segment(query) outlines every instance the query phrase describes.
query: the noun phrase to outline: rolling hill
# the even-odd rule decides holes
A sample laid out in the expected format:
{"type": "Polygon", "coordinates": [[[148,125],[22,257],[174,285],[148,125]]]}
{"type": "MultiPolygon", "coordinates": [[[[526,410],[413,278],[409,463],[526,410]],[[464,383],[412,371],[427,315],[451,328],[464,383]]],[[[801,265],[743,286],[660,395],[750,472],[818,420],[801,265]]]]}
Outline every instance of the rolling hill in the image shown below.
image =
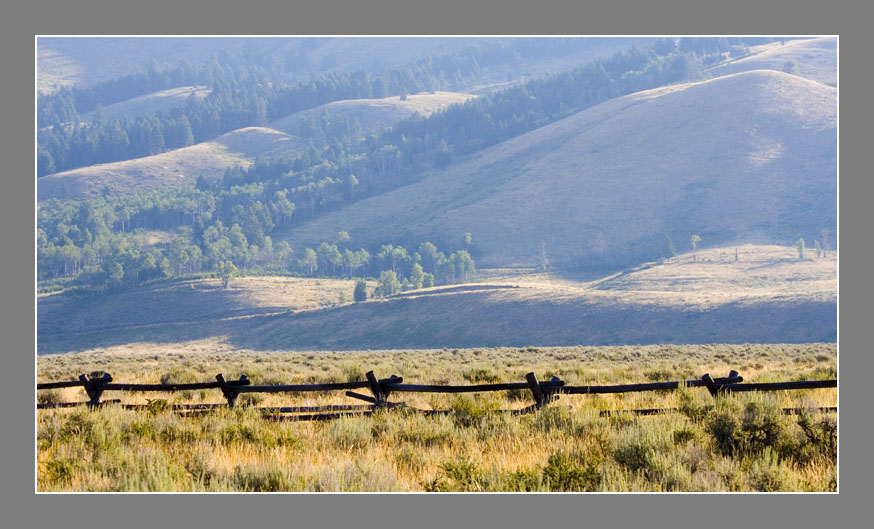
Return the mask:
{"type": "Polygon", "coordinates": [[[709,75],[718,76],[754,70],[765,69],[782,71],[787,62],[792,62],[797,68],[796,75],[836,87],[837,81],[837,39],[833,37],[823,37],[819,38],[788,41],[784,44],[777,42],[755,47],[755,54],[722,64],[708,71],[709,75]]]}
{"type": "Polygon", "coordinates": [[[441,171],[431,172],[415,183],[351,205],[275,235],[274,240],[287,239],[294,248],[313,247],[345,229],[357,244],[370,245],[389,241],[412,244],[431,239],[440,246],[455,245],[465,231],[474,234],[472,253],[482,267],[538,266],[544,256],[550,264],[569,265],[590,260],[628,265],[658,256],[668,235],[684,250],[691,234],[699,234],[708,246],[744,242],[789,244],[804,236],[811,243],[824,227],[835,234],[837,201],[836,89],[804,78],[772,70],[755,70],[695,83],[669,86],[614,99],[470,156],[441,171]]]}
{"type": "Polygon", "coordinates": [[[40,37],[37,43],[38,92],[49,93],[63,86],[89,86],[137,71],[145,71],[154,62],[161,64],[177,64],[184,60],[193,64],[207,61],[221,53],[242,54],[267,66],[281,66],[305,76],[310,73],[359,69],[363,67],[398,65],[415,60],[429,54],[451,52],[471,45],[484,38],[325,38],[267,37],[254,39],[242,37],[186,37],[164,38],[140,37],[40,37]]]}
{"type": "Polygon", "coordinates": [[[266,127],[248,127],[225,134],[213,140],[147,157],[80,168],[53,174],[37,179],[37,199],[41,201],[51,198],[70,198],[74,199],[93,198],[100,195],[104,190],[120,195],[182,187],[194,185],[198,177],[219,178],[224,174],[225,169],[237,165],[248,167],[259,156],[275,156],[297,152],[305,148],[306,144],[287,134],[266,127]]]}
{"type": "Polygon", "coordinates": [[[453,104],[464,102],[474,96],[453,92],[438,92],[431,94],[426,93],[411,95],[402,100],[399,96],[377,99],[366,99],[338,101],[287,116],[271,123],[272,128],[291,134],[297,134],[301,120],[308,119],[319,120],[323,114],[329,118],[339,115],[349,119],[358,119],[363,132],[374,132],[392,125],[417,114],[426,117],[453,104]]]}
{"type": "Polygon", "coordinates": [[[228,290],[221,289],[217,279],[174,281],[98,297],[82,297],[68,292],[45,295],[38,298],[38,351],[43,354],[122,346],[157,350],[197,342],[257,350],[463,347],[585,344],[594,345],[672,343],[792,343],[836,340],[836,257],[798,259],[794,248],[746,245],[737,249],[727,248],[699,251],[695,261],[689,253],[665,262],[652,263],[592,281],[529,274],[495,276],[483,282],[411,291],[394,297],[357,304],[339,303],[341,291],[350,300],[354,282],[345,280],[256,277],[235,279],[228,290]]]}
{"type": "MultiPolygon", "coordinates": [[[[192,96],[199,100],[204,98],[212,91],[204,86],[184,86],[151,93],[107,106],[102,108],[103,115],[107,120],[135,118],[139,113],[148,115],[168,110],[173,107],[184,104],[192,96]]],[[[95,120],[97,116],[96,110],[80,116],[80,120],[88,122],[95,120]]]]}
{"type": "MultiPolygon", "coordinates": [[[[323,112],[330,116],[336,113],[358,119],[363,133],[374,132],[417,114],[428,115],[449,105],[466,100],[473,96],[448,92],[437,92],[433,94],[410,95],[403,101],[398,97],[337,102],[296,113],[271,123],[269,127],[248,127],[227,133],[213,140],[147,157],[79,168],[38,178],[38,201],[54,198],[80,199],[97,197],[106,189],[115,194],[127,194],[194,185],[198,177],[220,178],[226,169],[237,165],[248,167],[259,157],[292,156],[306,148],[309,144],[296,136],[299,122],[307,117],[319,119],[323,112]]],[[[118,105],[134,105],[133,100],[118,105]]]]}

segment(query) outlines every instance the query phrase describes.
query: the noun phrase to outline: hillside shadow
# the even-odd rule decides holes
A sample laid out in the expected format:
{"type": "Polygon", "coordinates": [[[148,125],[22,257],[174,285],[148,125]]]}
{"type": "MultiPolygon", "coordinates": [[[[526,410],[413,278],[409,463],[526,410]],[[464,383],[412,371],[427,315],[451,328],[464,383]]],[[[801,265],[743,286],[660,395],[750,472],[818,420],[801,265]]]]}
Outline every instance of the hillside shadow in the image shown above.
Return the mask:
{"type": "MultiPolygon", "coordinates": [[[[481,285],[453,287],[422,296],[403,295],[385,299],[297,312],[281,307],[264,307],[255,312],[240,309],[226,317],[168,321],[172,314],[164,313],[165,320],[110,328],[93,327],[38,334],[38,354],[72,352],[122,346],[136,350],[139,343],[174,344],[219,338],[224,346],[255,351],[286,350],[339,350],[468,347],[599,345],[637,345],[667,343],[803,343],[835,340],[836,332],[836,302],[764,303],[751,306],[729,304],[703,310],[663,306],[594,304],[582,299],[560,300],[543,297],[494,295],[511,289],[481,285]]],[[[233,292],[208,290],[194,296],[198,303],[235,303],[233,292]]]]}

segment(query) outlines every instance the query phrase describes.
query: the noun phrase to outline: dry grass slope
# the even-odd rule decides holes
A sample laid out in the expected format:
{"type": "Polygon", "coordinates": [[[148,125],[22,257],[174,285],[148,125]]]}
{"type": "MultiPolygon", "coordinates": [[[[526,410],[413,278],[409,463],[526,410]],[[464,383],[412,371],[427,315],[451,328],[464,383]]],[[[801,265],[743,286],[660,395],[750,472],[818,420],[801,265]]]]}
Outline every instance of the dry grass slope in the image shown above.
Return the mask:
{"type": "Polygon", "coordinates": [[[227,291],[220,288],[217,280],[178,281],[95,298],[81,297],[68,293],[41,296],[38,301],[38,352],[43,353],[92,350],[106,348],[176,347],[178,343],[208,343],[213,347],[262,350],[504,346],[595,344],[794,342],[834,341],[836,337],[836,257],[798,260],[790,247],[739,247],[739,262],[734,262],[734,248],[699,251],[695,262],[688,253],[666,263],[653,263],[599,280],[583,282],[567,278],[496,271],[484,282],[411,291],[392,298],[352,305],[353,281],[266,277],[234,279],[227,291]]]}
{"type": "MultiPolygon", "coordinates": [[[[132,98],[128,100],[103,107],[102,111],[105,118],[109,120],[122,119],[131,119],[140,114],[148,115],[168,110],[173,107],[184,104],[193,95],[198,101],[204,98],[212,91],[204,86],[184,86],[156,92],[132,98]]],[[[96,119],[96,112],[93,111],[80,116],[80,120],[88,122],[96,119]]]]}
{"type": "Polygon", "coordinates": [[[287,116],[271,123],[272,128],[292,134],[297,134],[302,120],[308,118],[318,121],[324,113],[330,119],[337,114],[349,119],[358,118],[363,133],[376,132],[417,114],[426,117],[453,104],[464,102],[474,96],[460,93],[439,91],[432,94],[427,93],[408,95],[404,101],[398,96],[379,99],[369,99],[338,101],[287,116]]]}
{"type": "Polygon", "coordinates": [[[785,45],[777,42],[754,48],[752,55],[720,65],[708,71],[708,75],[717,76],[761,69],[767,69],[781,71],[788,60],[798,67],[797,75],[828,85],[835,86],[837,82],[837,38],[831,37],[788,41],[785,45]]]}
{"type": "Polygon", "coordinates": [[[85,167],[53,174],[38,179],[37,197],[39,201],[51,198],[70,198],[75,199],[94,198],[107,189],[113,194],[120,195],[193,186],[200,175],[210,178],[221,178],[227,168],[239,165],[247,168],[259,156],[274,156],[298,152],[306,146],[297,139],[279,131],[263,127],[249,127],[230,132],[210,141],[148,157],[85,167]]]}
{"type": "Polygon", "coordinates": [[[481,152],[411,185],[350,205],[281,234],[295,247],[313,246],[342,228],[363,243],[404,239],[452,243],[442,238],[473,232],[479,264],[486,266],[533,266],[539,264],[541,241],[545,242],[548,259],[554,263],[567,263],[596,254],[599,236],[605,241],[604,252],[618,259],[632,261],[658,252],[667,234],[681,242],[696,232],[712,244],[746,242],[794,242],[800,235],[812,240],[824,226],[834,232],[836,221],[836,90],[823,84],[775,71],[751,71],[697,83],[665,87],[612,100],[481,152]]]}
{"type": "MultiPolygon", "coordinates": [[[[324,111],[330,116],[335,113],[358,118],[364,133],[374,132],[417,114],[427,115],[455,103],[462,102],[473,96],[448,92],[438,92],[434,94],[410,95],[405,102],[398,97],[336,102],[292,115],[274,122],[268,127],[248,127],[230,132],[210,141],[148,157],[85,167],[53,174],[38,179],[38,201],[54,198],[91,199],[107,189],[114,194],[125,194],[192,186],[200,175],[210,178],[220,178],[226,169],[238,165],[248,168],[258,156],[266,158],[297,154],[308,145],[297,136],[299,122],[307,116],[318,120],[324,111]]],[[[107,116],[162,104],[169,104],[187,96],[184,89],[175,89],[122,103],[103,109],[107,116]]],[[[202,89],[190,93],[201,94],[202,89]]]]}

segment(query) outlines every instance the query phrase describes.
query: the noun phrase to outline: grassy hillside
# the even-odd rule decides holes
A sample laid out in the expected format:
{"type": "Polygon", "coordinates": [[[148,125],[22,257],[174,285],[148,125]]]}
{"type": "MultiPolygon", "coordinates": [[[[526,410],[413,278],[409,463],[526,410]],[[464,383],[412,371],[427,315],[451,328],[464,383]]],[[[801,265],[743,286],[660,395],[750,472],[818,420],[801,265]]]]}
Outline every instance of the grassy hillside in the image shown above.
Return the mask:
{"type": "Polygon", "coordinates": [[[307,119],[319,120],[323,114],[331,118],[336,115],[342,116],[348,119],[358,119],[363,132],[375,132],[417,114],[426,117],[450,105],[463,102],[474,96],[452,92],[437,92],[433,94],[428,93],[409,95],[404,101],[398,96],[379,99],[368,99],[339,101],[290,115],[270,123],[272,128],[292,134],[297,134],[302,120],[307,119]]]}
{"type": "Polygon", "coordinates": [[[167,283],[99,297],[86,297],[69,293],[42,295],[38,301],[38,351],[42,353],[118,348],[163,350],[186,344],[198,350],[237,348],[260,350],[503,346],[601,344],[694,343],[767,343],[835,341],[836,335],[836,257],[798,260],[791,247],[738,247],[738,261],[734,262],[734,249],[699,251],[695,262],[688,253],[666,263],[654,263],[591,282],[545,275],[495,272],[483,282],[412,291],[390,298],[351,305],[353,282],[344,280],[279,278],[243,278],[232,281],[229,290],[220,289],[218,280],[195,280],[167,283]]]}
{"type": "Polygon", "coordinates": [[[484,38],[325,38],[311,39],[293,38],[185,37],[181,38],[109,37],[44,37],[39,39],[37,47],[38,91],[42,93],[52,92],[62,86],[89,86],[137,71],[145,71],[153,61],[163,64],[175,64],[185,60],[193,64],[210,60],[210,56],[226,53],[235,54],[248,52],[254,58],[269,66],[280,66],[304,76],[312,72],[344,71],[370,67],[390,66],[410,62],[430,54],[451,52],[471,45],[484,38]]]}
{"type": "MultiPolygon", "coordinates": [[[[124,101],[103,107],[102,112],[104,117],[109,120],[120,119],[133,119],[139,114],[152,114],[168,110],[173,107],[184,104],[192,95],[199,100],[204,98],[212,91],[203,86],[184,86],[156,92],[140,96],[124,101]]],[[[96,112],[92,111],[79,117],[83,121],[93,121],[96,117],[96,112]]]]}
{"type": "Polygon", "coordinates": [[[305,148],[305,144],[287,134],[266,127],[249,127],[230,132],[210,141],[152,156],[119,162],[95,165],[52,174],[38,179],[37,199],[41,201],[50,198],[92,198],[107,190],[114,194],[128,194],[194,185],[198,177],[219,178],[224,174],[225,169],[237,165],[248,167],[259,156],[274,156],[282,154],[292,154],[305,148]]]}
{"type": "Polygon", "coordinates": [[[802,236],[811,242],[824,227],[836,233],[836,90],[817,82],[776,71],[752,71],[701,82],[671,86],[614,99],[476,154],[441,171],[430,173],[417,183],[351,205],[273,236],[286,239],[296,248],[316,245],[342,228],[363,244],[389,240],[432,240],[451,245],[466,232],[474,234],[474,255],[483,266],[534,266],[540,264],[544,249],[549,263],[562,264],[601,259],[629,263],[658,256],[666,236],[672,237],[682,252],[691,234],[700,234],[710,245],[740,242],[793,242],[802,236]]]}
{"type": "Polygon", "coordinates": [[[784,44],[777,42],[755,47],[752,55],[720,65],[708,71],[708,75],[717,76],[754,70],[763,69],[782,71],[787,62],[792,62],[797,68],[796,75],[833,86],[837,84],[837,39],[833,37],[789,41],[784,44]]]}
{"type": "MultiPolygon", "coordinates": [[[[248,167],[259,157],[293,156],[306,148],[307,142],[297,137],[299,121],[308,117],[319,120],[323,112],[330,116],[335,113],[359,120],[363,133],[373,132],[416,114],[428,115],[449,105],[466,100],[473,96],[448,92],[438,92],[434,94],[410,95],[404,102],[398,97],[337,102],[294,114],[270,124],[270,127],[248,127],[227,133],[213,140],[188,147],[142,158],[79,168],[50,175],[38,179],[38,201],[54,198],[66,198],[79,199],[99,196],[105,189],[114,194],[126,194],[194,185],[198,177],[220,178],[226,169],[237,165],[248,167]]],[[[104,114],[128,112],[133,108],[167,104],[186,93],[182,88],[133,99],[104,109],[104,114]]]]}

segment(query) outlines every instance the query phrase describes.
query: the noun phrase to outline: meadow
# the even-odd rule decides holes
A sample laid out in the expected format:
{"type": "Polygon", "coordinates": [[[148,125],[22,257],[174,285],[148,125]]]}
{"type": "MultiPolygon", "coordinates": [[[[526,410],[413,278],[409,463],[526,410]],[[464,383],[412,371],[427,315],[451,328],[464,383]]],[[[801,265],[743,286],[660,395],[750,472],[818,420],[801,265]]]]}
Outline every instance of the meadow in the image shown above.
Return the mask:
{"type": "MultiPolygon", "coordinates": [[[[453,409],[452,415],[428,417],[395,408],[366,416],[314,422],[276,422],[263,419],[255,406],[353,404],[342,392],[295,394],[241,394],[237,407],[197,417],[183,417],[165,408],[168,403],[224,402],[218,389],[159,394],[108,392],[104,398],[151,405],[135,412],[111,405],[92,411],[85,409],[37,410],[37,491],[474,491],[837,491],[837,415],[812,410],[821,406],[836,406],[835,389],[734,394],[714,400],[704,387],[674,391],[603,395],[565,395],[537,413],[513,416],[494,411],[531,405],[530,391],[466,395],[404,394],[390,397],[422,409],[453,409]],[[617,410],[679,407],[680,413],[639,416],[617,410]],[[783,407],[803,407],[800,415],[783,415],[783,407]]],[[[326,352],[186,351],[184,347],[42,355],[37,360],[38,382],[75,379],[80,373],[111,373],[116,382],[162,383],[211,381],[218,372],[232,380],[244,373],[256,384],[286,384],[362,380],[369,369],[382,378],[394,373],[410,383],[449,384],[524,381],[524,374],[532,371],[543,381],[556,374],[569,385],[630,383],[700,378],[705,372],[719,377],[736,368],[748,383],[837,378],[837,346],[820,344],[575,347],[546,347],[326,352]]],[[[38,402],[86,401],[81,388],[37,392],[38,402]]]]}

